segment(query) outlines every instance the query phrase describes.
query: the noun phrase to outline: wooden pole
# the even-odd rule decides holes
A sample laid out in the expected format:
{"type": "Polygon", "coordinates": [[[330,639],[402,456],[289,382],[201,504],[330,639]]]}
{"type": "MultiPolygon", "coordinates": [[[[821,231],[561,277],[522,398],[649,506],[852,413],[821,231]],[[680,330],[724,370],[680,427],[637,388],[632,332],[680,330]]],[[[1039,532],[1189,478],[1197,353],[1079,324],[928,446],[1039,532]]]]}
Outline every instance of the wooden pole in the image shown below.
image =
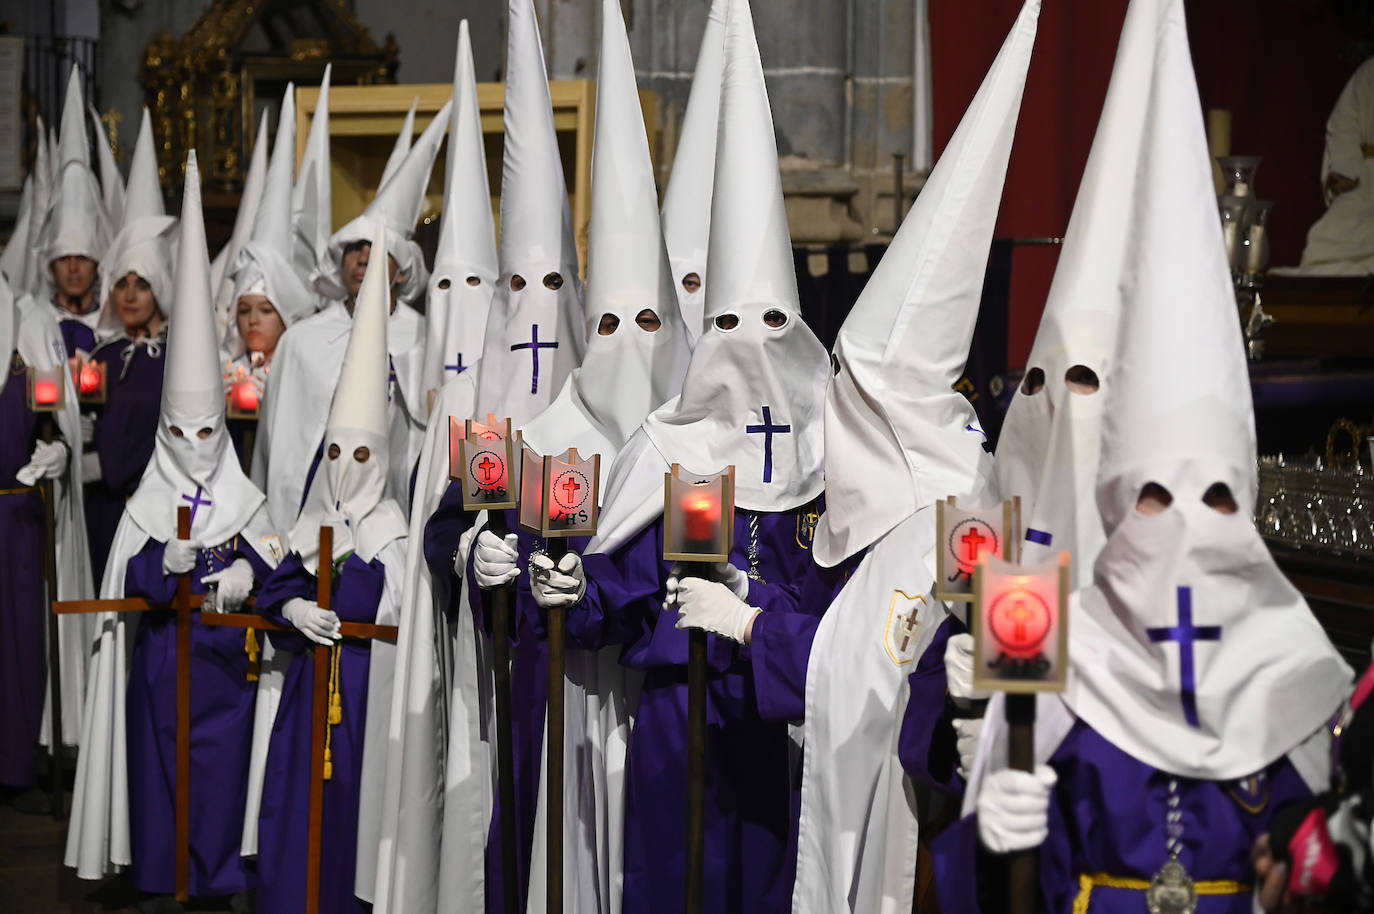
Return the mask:
{"type": "MultiPolygon", "coordinates": [[[[326,732],[328,717],[328,686],[331,646],[316,644],[314,650],[313,693],[308,820],[308,835],[306,885],[306,914],[319,914],[324,773],[326,732]]],[[[323,609],[329,609],[331,604],[333,560],[332,527],[321,526],[317,562],[317,604],[323,609]]]]}
{"type": "MultiPolygon", "coordinates": [[[[518,883],[515,823],[515,798],[510,660],[510,629],[512,614],[512,585],[505,585],[482,593],[493,629],[494,681],[497,723],[498,785],[499,820],[502,870],[503,906],[504,914],[518,914],[518,883]]],[[[504,510],[488,510],[488,527],[497,536],[503,538],[509,531],[504,510]]]]}
{"type": "MultiPolygon", "coordinates": [[[[1032,773],[1035,767],[1034,748],[1034,724],[1036,712],[1036,695],[1008,693],[1006,704],[1006,716],[1008,724],[1008,763],[1010,768],[1032,773]]],[[[1038,848],[1009,853],[1007,861],[1008,911],[1012,914],[1034,914],[1038,895],[1038,848]]]]}
{"type": "MultiPolygon", "coordinates": [[[[553,607],[547,611],[548,678],[547,696],[546,799],[547,867],[547,914],[563,914],[563,806],[564,784],[564,696],[566,607],[553,607]]],[[[546,546],[547,555],[556,565],[567,553],[567,540],[561,537],[549,537],[546,546]]]]}
{"type": "MultiPolygon", "coordinates": [[[[684,907],[686,914],[700,914],[703,910],[704,873],[704,817],[705,813],[707,640],[705,630],[689,629],[687,740],[686,825],[684,907]]],[[[682,564],[681,575],[710,579],[711,567],[709,563],[688,562],[682,564]]]]}
{"type": "Polygon", "coordinates": [[[243,453],[241,462],[244,475],[251,477],[253,454],[257,423],[257,419],[252,420],[244,420],[246,424],[243,433],[242,439],[243,453]]]}
{"type": "MultiPolygon", "coordinates": [[[[175,884],[177,901],[189,901],[189,819],[190,717],[191,603],[190,599],[191,575],[189,571],[178,576],[175,600],[177,649],[176,654],[177,684],[176,709],[177,716],[176,749],[175,861],[176,865],[175,884]]],[[[180,506],[177,512],[177,539],[189,540],[191,532],[191,516],[189,506],[180,506]]]]}
{"type": "MultiPolygon", "coordinates": [[[[61,692],[61,654],[59,636],[59,621],[56,614],[44,611],[47,616],[51,767],[50,803],[53,819],[59,821],[65,817],[63,780],[63,726],[61,692]]],[[[42,478],[39,483],[40,495],[44,505],[44,537],[43,574],[46,593],[45,607],[58,600],[56,562],[55,491],[52,479],[42,478]]],[[[47,443],[54,439],[54,425],[52,414],[45,413],[40,415],[40,438],[47,443]]],[[[80,472],[73,472],[74,485],[79,485],[80,472]]],[[[76,454],[72,457],[74,467],[79,465],[80,455],[76,454]]]]}

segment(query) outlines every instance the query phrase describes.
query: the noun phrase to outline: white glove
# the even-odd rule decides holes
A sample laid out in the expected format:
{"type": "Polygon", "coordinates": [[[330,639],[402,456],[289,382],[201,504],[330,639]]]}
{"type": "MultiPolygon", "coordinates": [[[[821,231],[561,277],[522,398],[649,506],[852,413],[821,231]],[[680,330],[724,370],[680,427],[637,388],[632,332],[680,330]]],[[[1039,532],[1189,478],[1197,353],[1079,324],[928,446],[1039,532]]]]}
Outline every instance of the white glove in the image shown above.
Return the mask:
{"type": "Polygon", "coordinates": [[[321,608],[316,602],[300,598],[291,598],[283,607],[282,614],[294,627],[310,640],[318,644],[329,646],[340,639],[340,623],[335,613],[321,608]]]}
{"type": "Polygon", "coordinates": [[[104,477],[98,453],[93,451],[81,453],[81,476],[83,484],[99,481],[104,477]]]}
{"type": "Polygon", "coordinates": [[[578,603],[586,593],[586,577],[579,554],[570,551],[561,558],[556,565],[548,555],[541,552],[534,553],[530,560],[531,591],[537,605],[543,609],[564,607],[578,603]]]}
{"type": "Polygon", "coordinates": [[[1057,782],[1056,772],[1047,765],[1039,765],[1033,774],[1006,768],[991,774],[984,782],[977,801],[979,839],[985,848],[995,853],[1005,853],[1036,848],[1048,837],[1048,813],[1051,791],[1057,782]]]}
{"type": "Polygon", "coordinates": [[[983,718],[956,718],[952,721],[956,736],[956,743],[959,760],[958,765],[958,774],[966,780],[972,767],[984,723],[983,718]]]}
{"type": "Polygon", "coordinates": [[[40,442],[36,444],[29,463],[16,472],[16,479],[21,485],[32,486],[41,478],[54,479],[60,477],[66,468],[68,460],[68,449],[61,441],[47,442],[40,442]]]}
{"type": "Polygon", "coordinates": [[[166,542],[162,563],[164,574],[182,574],[190,571],[194,568],[198,552],[201,547],[200,541],[192,540],[173,539],[166,542]]]}
{"type": "Polygon", "coordinates": [[[679,582],[676,595],[676,604],[679,617],[675,627],[701,629],[743,644],[750,625],[760,610],[750,606],[732,592],[728,586],[717,582],[688,577],[679,582]]]}
{"type": "Polygon", "coordinates": [[[201,583],[211,586],[202,608],[205,612],[237,612],[250,594],[254,581],[254,576],[251,565],[244,558],[239,558],[222,570],[201,578],[201,583]]]}
{"type": "Polygon", "coordinates": [[[80,418],[81,438],[83,445],[93,443],[95,432],[95,419],[93,414],[86,412],[80,412],[80,418]]]}
{"type": "Polygon", "coordinates": [[[966,633],[951,636],[947,642],[944,655],[948,691],[951,697],[965,701],[982,700],[990,697],[989,693],[975,690],[973,686],[974,654],[974,640],[972,635],[966,633]]]}
{"type": "Polygon", "coordinates": [[[723,584],[737,597],[741,600],[748,600],[748,593],[749,579],[747,573],[728,562],[715,563],[712,569],[713,578],[723,584]]]}
{"type": "Polygon", "coordinates": [[[466,529],[460,536],[458,546],[453,555],[453,573],[461,578],[466,572],[466,565],[472,549],[473,543],[478,533],[477,527],[473,526],[466,529]]]}
{"type": "Polygon", "coordinates": [[[504,540],[489,530],[484,530],[477,536],[474,563],[475,576],[480,589],[489,590],[514,581],[518,576],[518,537],[512,533],[506,534],[504,540]]]}

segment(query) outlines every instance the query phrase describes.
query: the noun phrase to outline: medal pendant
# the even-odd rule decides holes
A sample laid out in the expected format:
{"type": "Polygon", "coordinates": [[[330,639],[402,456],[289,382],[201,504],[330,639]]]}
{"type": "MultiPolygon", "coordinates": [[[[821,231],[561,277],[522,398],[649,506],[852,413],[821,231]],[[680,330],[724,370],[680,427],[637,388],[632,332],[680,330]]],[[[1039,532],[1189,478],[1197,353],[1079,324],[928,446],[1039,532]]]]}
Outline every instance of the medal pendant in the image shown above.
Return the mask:
{"type": "Polygon", "coordinates": [[[1197,907],[1197,896],[1193,881],[1182,864],[1175,859],[1170,859],[1156,873],[1146,894],[1146,903],[1149,914],[1195,914],[1197,907]]]}

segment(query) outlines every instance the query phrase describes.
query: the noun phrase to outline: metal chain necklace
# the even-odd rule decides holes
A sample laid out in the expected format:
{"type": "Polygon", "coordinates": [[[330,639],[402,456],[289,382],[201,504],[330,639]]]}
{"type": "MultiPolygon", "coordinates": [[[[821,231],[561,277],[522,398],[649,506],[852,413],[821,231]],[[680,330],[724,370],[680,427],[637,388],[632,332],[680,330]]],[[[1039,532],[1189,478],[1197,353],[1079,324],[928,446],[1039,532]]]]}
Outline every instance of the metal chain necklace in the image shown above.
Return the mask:
{"type": "Polygon", "coordinates": [[[1183,825],[1177,779],[1171,776],[1168,782],[1168,794],[1166,814],[1166,849],[1169,857],[1153,878],[1146,894],[1146,904],[1149,914],[1195,914],[1198,903],[1196,890],[1192,879],[1179,859],[1183,844],[1183,825]]]}
{"type": "Polygon", "coordinates": [[[759,515],[751,513],[748,517],[749,525],[749,535],[750,539],[747,554],[749,568],[747,574],[750,579],[766,584],[759,570],[759,556],[760,552],[758,527],[759,523],[759,515]]]}

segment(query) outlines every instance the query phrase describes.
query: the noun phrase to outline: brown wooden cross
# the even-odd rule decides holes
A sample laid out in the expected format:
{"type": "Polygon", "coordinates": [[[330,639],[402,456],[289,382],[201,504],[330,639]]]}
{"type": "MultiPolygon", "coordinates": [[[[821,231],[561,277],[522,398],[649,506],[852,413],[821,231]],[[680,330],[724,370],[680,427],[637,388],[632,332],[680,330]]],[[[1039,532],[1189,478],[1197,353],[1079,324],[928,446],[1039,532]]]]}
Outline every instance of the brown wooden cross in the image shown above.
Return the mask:
{"type": "MultiPolygon", "coordinates": [[[[313,689],[306,889],[306,914],[318,914],[319,908],[323,805],[329,701],[328,696],[332,646],[316,644],[314,648],[313,689]]],[[[333,550],[333,532],[330,526],[320,528],[317,604],[327,610],[331,606],[332,576],[329,572],[333,550]]],[[[270,631],[286,631],[290,629],[251,613],[222,613],[202,615],[202,623],[213,626],[260,629],[270,631]]],[[[398,626],[340,621],[340,634],[345,638],[396,641],[398,626]]]]}

